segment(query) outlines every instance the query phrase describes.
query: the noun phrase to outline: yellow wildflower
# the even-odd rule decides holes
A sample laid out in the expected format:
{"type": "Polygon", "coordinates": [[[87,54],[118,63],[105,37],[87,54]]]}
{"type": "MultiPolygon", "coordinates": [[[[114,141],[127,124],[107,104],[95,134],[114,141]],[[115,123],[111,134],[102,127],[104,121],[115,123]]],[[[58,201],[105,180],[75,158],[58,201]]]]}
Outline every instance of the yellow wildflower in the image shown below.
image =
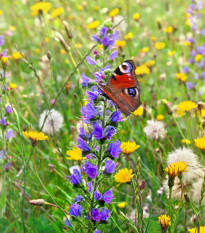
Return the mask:
{"type": "Polygon", "coordinates": [[[168,35],[169,34],[173,32],[173,28],[174,27],[170,26],[166,28],[164,28],[164,33],[165,31],[168,35]]]}
{"type": "Polygon", "coordinates": [[[114,9],[109,12],[109,16],[111,17],[115,17],[119,12],[119,8],[116,8],[114,9]]]}
{"type": "Polygon", "coordinates": [[[17,88],[17,85],[14,83],[10,83],[8,88],[10,89],[8,90],[13,90],[17,88]]]}
{"type": "Polygon", "coordinates": [[[192,228],[193,229],[189,229],[187,230],[191,233],[199,233],[200,232],[201,233],[205,233],[205,226],[200,226],[199,232],[198,229],[198,227],[192,228]]]}
{"type": "Polygon", "coordinates": [[[151,60],[146,62],[142,65],[144,65],[150,68],[151,67],[155,64],[155,61],[153,60],[151,60]]]}
{"type": "Polygon", "coordinates": [[[175,52],[176,51],[172,50],[168,52],[168,56],[172,57],[175,53],[175,52]]]}
{"type": "Polygon", "coordinates": [[[30,139],[33,146],[35,146],[37,141],[42,140],[47,140],[48,138],[48,136],[47,136],[42,132],[35,131],[31,129],[28,131],[22,131],[23,134],[25,138],[26,138],[30,139]]]}
{"type": "Polygon", "coordinates": [[[127,183],[131,182],[131,178],[135,175],[131,173],[134,171],[132,169],[128,169],[126,168],[124,169],[120,169],[114,176],[115,181],[118,183],[119,183],[118,186],[122,183],[127,183]]]}
{"type": "Polygon", "coordinates": [[[154,43],[156,41],[156,37],[155,36],[151,36],[151,39],[154,43]]]}
{"type": "Polygon", "coordinates": [[[135,21],[139,21],[140,17],[140,13],[136,13],[132,16],[135,21]]]}
{"type": "Polygon", "coordinates": [[[51,40],[47,37],[45,39],[46,44],[47,43],[51,40]]]}
{"type": "Polygon", "coordinates": [[[202,56],[201,54],[197,54],[195,57],[195,61],[198,62],[201,60],[202,56]]]}
{"type": "Polygon", "coordinates": [[[36,52],[37,54],[41,52],[42,51],[38,48],[36,48],[35,50],[35,54],[36,52]]]}
{"type": "Polygon", "coordinates": [[[138,52],[143,53],[147,53],[149,51],[149,47],[145,47],[143,48],[138,52]]]}
{"type": "Polygon", "coordinates": [[[137,108],[139,109],[137,109],[132,113],[136,116],[141,116],[143,113],[143,109],[140,105],[140,107],[137,108]]]}
{"type": "Polygon", "coordinates": [[[74,18],[74,16],[73,15],[69,15],[68,18],[69,20],[73,20],[74,18]]]}
{"type": "Polygon", "coordinates": [[[126,39],[124,40],[131,40],[133,37],[133,33],[132,32],[128,32],[130,33],[126,34],[124,38],[126,39]]]}
{"type": "Polygon", "coordinates": [[[186,167],[187,169],[187,165],[186,162],[182,161],[176,161],[178,162],[173,162],[170,164],[164,169],[166,173],[167,173],[169,177],[173,177],[173,178],[182,174],[182,172],[187,172],[186,167]]]}
{"type": "Polygon", "coordinates": [[[82,48],[82,44],[80,43],[76,43],[75,46],[77,48],[82,48]]]}
{"type": "Polygon", "coordinates": [[[185,41],[184,44],[186,46],[190,46],[191,44],[191,42],[187,41],[185,41]]]}
{"type": "Polygon", "coordinates": [[[78,5],[77,9],[80,11],[84,10],[82,9],[84,8],[80,5],[78,5]]]}
{"type": "Polygon", "coordinates": [[[4,14],[3,13],[2,9],[1,11],[0,9],[0,15],[4,14]]]}
{"type": "Polygon", "coordinates": [[[198,109],[197,114],[201,117],[199,118],[203,118],[205,115],[205,109],[201,109],[200,112],[198,109]]]}
{"type": "Polygon", "coordinates": [[[140,145],[138,145],[134,142],[129,142],[129,141],[127,142],[123,142],[121,143],[121,147],[120,147],[122,151],[122,153],[127,154],[128,154],[132,153],[140,147],[140,145]]]}
{"type": "Polygon", "coordinates": [[[9,30],[12,31],[16,31],[16,27],[14,26],[10,26],[9,30]]]}
{"type": "Polygon", "coordinates": [[[197,106],[194,102],[190,101],[185,101],[181,102],[179,105],[178,103],[177,110],[177,114],[180,116],[184,115],[184,113],[189,111],[197,107],[197,106]]]}
{"type": "Polygon", "coordinates": [[[87,27],[90,29],[95,29],[99,26],[100,22],[97,20],[95,21],[94,21],[88,24],[87,27]]]}
{"type": "Polygon", "coordinates": [[[171,219],[169,215],[162,214],[164,215],[160,215],[158,218],[158,221],[161,227],[162,231],[162,232],[166,232],[168,227],[171,225],[171,219]]]}
{"type": "Polygon", "coordinates": [[[99,11],[100,7],[99,9],[99,6],[95,6],[94,9],[95,11],[99,11]]]}
{"type": "Polygon", "coordinates": [[[163,42],[156,42],[155,44],[155,48],[158,50],[162,50],[165,46],[165,43],[163,42]]]}
{"type": "Polygon", "coordinates": [[[46,13],[50,10],[51,4],[50,2],[39,2],[31,6],[31,8],[30,8],[32,12],[31,11],[32,16],[34,16],[38,14],[39,13],[46,13]]]}
{"type": "Polygon", "coordinates": [[[137,69],[135,71],[136,75],[142,75],[149,74],[150,73],[150,69],[145,65],[141,65],[135,68],[137,69]]]}
{"type": "Polygon", "coordinates": [[[2,56],[1,58],[0,56],[1,63],[2,61],[3,66],[5,66],[8,60],[8,57],[6,57],[2,56]]]}
{"type": "Polygon", "coordinates": [[[59,51],[63,54],[66,54],[66,51],[63,49],[62,49],[59,51]]]}
{"type": "Polygon", "coordinates": [[[78,148],[74,148],[71,150],[66,151],[66,154],[71,157],[66,157],[66,159],[71,160],[80,161],[78,160],[86,159],[86,157],[82,157],[82,150],[81,150],[78,148]]]}
{"type": "Polygon", "coordinates": [[[61,7],[57,7],[59,8],[54,9],[51,14],[51,18],[55,18],[61,15],[64,11],[65,10],[61,7]]]}
{"type": "Polygon", "coordinates": [[[196,147],[202,150],[205,150],[205,136],[204,136],[201,138],[194,139],[196,147]]]}
{"type": "Polygon", "coordinates": [[[160,114],[158,115],[156,116],[158,117],[156,117],[158,121],[160,121],[164,120],[164,115],[160,114]]]}
{"type": "Polygon", "coordinates": [[[120,48],[122,48],[126,45],[126,41],[124,40],[118,40],[114,43],[120,48]]]}
{"type": "Polygon", "coordinates": [[[120,202],[122,203],[118,203],[117,206],[120,208],[126,208],[124,207],[128,204],[125,202],[120,202]]]}
{"type": "Polygon", "coordinates": [[[187,78],[186,74],[182,73],[177,73],[176,76],[176,78],[182,82],[186,82],[187,78]]]}
{"type": "Polygon", "coordinates": [[[21,53],[19,52],[16,52],[12,53],[12,58],[15,60],[19,60],[23,57],[21,53]]]}
{"type": "Polygon", "coordinates": [[[192,142],[188,139],[182,139],[181,142],[183,144],[190,144],[192,142]]]}

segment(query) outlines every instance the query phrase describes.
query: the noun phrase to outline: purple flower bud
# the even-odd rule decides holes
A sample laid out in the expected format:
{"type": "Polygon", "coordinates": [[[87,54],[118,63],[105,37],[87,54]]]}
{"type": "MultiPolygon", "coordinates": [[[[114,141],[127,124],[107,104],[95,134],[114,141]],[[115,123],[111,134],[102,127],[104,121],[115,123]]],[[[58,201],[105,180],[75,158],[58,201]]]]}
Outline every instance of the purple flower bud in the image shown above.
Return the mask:
{"type": "Polygon", "coordinates": [[[86,93],[88,96],[90,101],[92,101],[98,98],[98,94],[99,95],[97,91],[93,92],[87,91],[86,93]]]}
{"type": "Polygon", "coordinates": [[[116,58],[117,58],[118,54],[118,50],[116,50],[110,55],[110,59],[113,60],[116,58]]]}
{"type": "Polygon", "coordinates": [[[94,123],[94,128],[93,133],[92,133],[94,137],[98,140],[102,139],[103,138],[104,138],[103,128],[96,123],[94,123]]]}
{"type": "Polygon", "coordinates": [[[8,125],[7,124],[5,118],[6,117],[2,117],[1,121],[0,119],[0,124],[4,126],[8,125]]]}
{"type": "Polygon", "coordinates": [[[119,140],[115,140],[117,141],[114,143],[109,144],[107,150],[107,151],[112,157],[117,158],[118,158],[120,153],[121,153],[121,147],[120,149],[121,144],[119,140]]]}
{"type": "Polygon", "coordinates": [[[94,33],[91,37],[93,41],[98,42],[101,40],[99,38],[98,35],[94,35],[94,33]]]}
{"type": "Polygon", "coordinates": [[[96,65],[97,64],[94,59],[93,59],[89,56],[87,56],[86,59],[87,59],[87,63],[91,65],[96,65]]]}
{"type": "Polygon", "coordinates": [[[86,162],[85,165],[85,170],[89,178],[93,179],[93,177],[94,179],[97,175],[98,177],[97,166],[95,166],[91,163],[90,162],[86,162]]]}
{"type": "Polygon", "coordinates": [[[189,67],[183,67],[183,73],[185,73],[185,74],[189,72],[189,67]]]}
{"type": "Polygon", "coordinates": [[[79,203],[85,199],[80,195],[76,195],[76,198],[74,199],[75,203],[79,203]]]}
{"type": "Polygon", "coordinates": [[[11,129],[10,128],[7,132],[5,137],[8,139],[13,138],[15,136],[13,130],[11,129]]]}
{"type": "Polygon", "coordinates": [[[205,35],[205,28],[201,30],[201,35],[205,35]]]}
{"type": "Polygon", "coordinates": [[[96,208],[92,209],[91,214],[91,219],[94,221],[99,222],[101,218],[101,214],[98,209],[94,209],[96,208]]]}
{"type": "Polygon", "coordinates": [[[115,172],[115,169],[116,165],[111,159],[107,159],[109,160],[106,160],[105,165],[105,169],[103,173],[106,174],[111,174],[115,172]]]}
{"type": "Polygon", "coordinates": [[[195,60],[194,59],[190,59],[188,60],[190,64],[194,64],[195,62],[195,60]]]}
{"type": "Polygon", "coordinates": [[[2,159],[3,161],[4,155],[4,151],[2,150],[0,150],[0,159],[2,159]]]}
{"type": "Polygon", "coordinates": [[[107,27],[103,26],[100,30],[100,36],[105,36],[108,29],[107,27]]]}
{"type": "Polygon", "coordinates": [[[189,90],[191,90],[193,88],[193,84],[190,82],[186,82],[186,85],[189,90]]]}
{"type": "Polygon", "coordinates": [[[201,76],[205,81],[205,72],[203,72],[202,71],[201,76]]]}
{"type": "Polygon", "coordinates": [[[66,219],[65,224],[69,227],[71,227],[71,225],[68,219],[66,219]]]}
{"type": "Polygon", "coordinates": [[[92,181],[91,181],[89,182],[88,183],[88,191],[91,192],[92,192],[93,188],[92,181]]]}
{"type": "Polygon", "coordinates": [[[77,186],[81,184],[82,182],[81,173],[76,169],[75,168],[73,174],[69,175],[71,176],[68,176],[70,182],[75,185],[77,186]]]}
{"type": "Polygon", "coordinates": [[[121,112],[119,111],[115,111],[115,113],[114,111],[110,117],[110,120],[113,122],[117,123],[117,122],[121,121],[121,112]]]}
{"type": "Polygon", "coordinates": [[[102,40],[101,41],[101,42],[104,47],[108,46],[110,41],[108,37],[104,36],[102,40]]]}
{"type": "Polygon", "coordinates": [[[78,138],[77,141],[79,143],[78,148],[82,149],[84,153],[85,152],[90,151],[91,150],[89,146],[87,144],[82,138],[78,138]]]}
{"type": "Polygon", "coordinates": [[[101,199],[102,195],[102,194],[97,191],[95,191],[94,194],[94,199],[99,200],[101,199]]]}
{"type": "Polygon", "coordinates": [[[112,189],[110,189],[104,193],[102,197],[103,201],[104,200],[106,204],[110,204],[110,203],[114,197],[112,193],[112,189]]]}
{"type": "Polygon", "coordinates": [[[83,207],[82,209],[81,205],[77,204],[71,204],[69,215],[77,217],[79,216],[80,218],[82,213],[83,207]]]}
{"type": "Polygon", "coordinates": [[[11,164],[9,160],[8,164],[5,165],[5,171],[9,171],[11,167],[11,164]]]}
{"type": "Polygon", "coordinates": [[[105,134],[107,139],[111,139],[114,134],[116,134],[116,129],[112,126],[107,126],[105,130],[105,134]]]}
{"type": "Polygon", "coordinates": [[[90,82],[91,84],[92,80],[87,77],[86,77],[84,73],[83,72],[81,78],[82,82],[81,83],[83,87],[87,87],[90,82]]]}
{"type": "Polygon", "coordinates": [[[4,43],[4,38],[1,34],[0,39],[0,45],[1,47],[4,43]]]}
{"type": "Polygon", "coordinates": [[[83,115],[85,123],[89,123],[89,120],[93,119],[98,113],[96,107],[95,108],[92,102],[89,102],[88,104],[81,108],[81,114],[83,115]]]}
{"type": "Polygon", "coordinates": [[[93,233],[100,233],[100,230],[95,230],[95,232],[93,233]]]}
{"type": "Polygon", "coordinates": [[[109,209],[105,207],[103,212],[102,207],[101,209],[101,213],[100,211],[101,215],[101,219],[99,220],[104,221],[108,221],[109,217],[109,209]]]}

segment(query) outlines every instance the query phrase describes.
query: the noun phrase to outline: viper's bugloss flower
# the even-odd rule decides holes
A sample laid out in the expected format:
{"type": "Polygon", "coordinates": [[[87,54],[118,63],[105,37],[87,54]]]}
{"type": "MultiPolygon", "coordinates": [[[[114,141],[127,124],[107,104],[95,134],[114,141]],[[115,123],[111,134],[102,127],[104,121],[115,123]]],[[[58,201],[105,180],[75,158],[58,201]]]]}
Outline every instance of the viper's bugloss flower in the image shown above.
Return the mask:
{"type": "Polygon", "coordinates": [[[112,138],[115,133],[116,135],[116,129],[112,126],[107,126],[105,129],[105,136],[107,139],[111,139],[112,138]]]}
{"type": "Polygon", "coordinates": [[[78,169],[74,169],[73,173],[69,176],[68,177],[69,181],[73,184],[78,186],[79,185],[82,183],[82,179],[81,174],[78,169]]]}
{"type": "Polygon", "coordinates": [[[80,218],[83,210],[84,209],[80,206],[82,205],[76,204],[71,204],[69,215],[77,217],[79,216],[80,218]]]}
{"type": "Polygon", "coordinates": [[[86,159],[86,158],[82,156],[82,150],[78,148],[74,148],[71,150],[66,151],[66,154],[71,157],[66,157],[66,159],[71,160],[80,161],[78,160],[86,159]]]}
{"type": "Polygon", "coordinates": [[[93,179],[94,178],[97,176],[98,176],[97,166],[95,166],[91,163],[90,162],[86,162],[85,165],[85,170],[89,178],[93,179]]]}
{"type": "Polygon", "coordinates": [[[64,11],[65,10],[61,7],[59,7],[57,8],[53,10],[52,10],[51,14],[51,18],[55,18],[61,15],[64,11]]]}
{"type": "Polygon", "coordinates": [[[114,60],[116,57],[117,59],[118,54],[118,50],[116,50],[112,53],[111,54],[109,58],[109,59],[114,60]]]}
{"type": "Polygon", "coordinates": [[[96,61],[92,58],[89,56],[87,56],[86,59],[88,64],[93,65],[97,65],[96,61]]]}
{"type": "Polygon", "coordinates": [[[13,112],[13,109],[9,106],[11,105],[7,105],[5,109],[5,111],[8,115],[9,114],[13,112]]]}
{"type": "Polygon", "coordinates": [[[182,172],[186,172],[187,166],[186,162],[182,161],[178,161],[176,162],[172,162],[171,165],[170,163],[168,167],[164,169],[166,173],[167,173],[169,177],[174,177],[178,176],[182,174],[182,172]]]}
{"type": "Polygon", "coordinates": [[[123,142],[121,143],[121,147],[122,153],[127,154],[133,153],[135,151],[141,146],[139,144],[138,146],[135,142],[131,142],[127,141],[129,142],[123,142]]]}
{"type": "Polygon", "coordinates": [[[99,200],[101,200],[102,194],[97,191],[94,191],[94,199],[99,200]]]}
{"type": "Polygon", "coordinates": [[[137,107],[139,108],[132,113],[136,116],[141,116],[143,113],[143,109],[140,105],[140,107],[137,107]]]}
{"type": "Polygon", "coordinates": [[[168,227],[171,226],[171,219],[169,215],[168,215],[162,214],[164,215],[160,215],[158,218],[158,221],[160,225],[162,230],[164,231],[162,232],[166,232],[168,227]]]}
{"type": "Polygon", "coordinates": [[[32,143],[33,147],[35,145],[37,141],[43,140],[47,140],[48,138],[48,136],[47,136],[42,132],[35,131],[31,129],[28,131],[22,131],[23,134],[25,138],[30,139],[32,143]]]}
{"type": "Polygon", "coordinates": [[[115,162],[110,159],[109,159],[105,161],[105,168],[103,172],[105,174],[111,174],[115,172],[115,168],[116,166],[115,162]]]}
{"type": "Polygon", "coordinates": [[[196,147],[202,150],[205,150],[205,135],[204,137],[195,139],[194,140],[196,147]]]}
{"type": "Polygon", "coordinates": [[[76,198],[74,199],[75,203],[81,203],[79,202],[84,201],[84,199],[81,195],[76,195],[76,198]]]}
{"type": "Polygon", "coordinates": [[[82,150],[84,152],[89,152],[91,150],[89,146],[87,144],[82,138],[78,138],[77,140],[78,144],[78,148],[82,150]]]}
{"type": "Polygon", "coordinates": [[[110,117],[110,121],[116,123],[120,121],[121,121],[122,116],[120,111],[116,111],[112,113],[110,117]]]}
{"type": "Polygon", "coordinates": [[[102,222],[107,221],[108,221],[109,217],[109,209],[105,207],[104,210],[101,208],[101,212],[99,213],[101,213],[101,217],[100,221],[104,221],[102,222]]]}
{"type": "Polygon", "coordinates": [[[0,36],[0,45],[1,47],[4,43],[4,38],[1,34],[0,36]]]}
{"type": "Polygon", "coordinates": [[[83,72],[81,78],[81,83],[83,87],[87,87],[88,85],[89,84],[93,82],[94,81],[86,76],[85,75],[83,72]]]}
{"type": "Polygon", "coordinates": [[[119,183],[118,186],[122,183],[127,183],[131,182],[131,178],[135,175],[131,173],[134,171],[132,169],[128,169],[126,168],[124,169],[120,169],[114,176],[115,181],[118,183],[119,183]]]}
{"type": "Polygon", "coordinates": [[[88,191],[91,192],[92,192],[93,188],[92,181],[88,182],[87,186],[88,184],[88,191]]]}
{"type": "Polygon", "coordinates": [[[119,140],[116,140],[115,143],[111,143],[108,145],[107,152],[108,153],[113,157],[116,158],[118,158],[120,153],[121,153],[121,144],[119,140]]]}
{"type": "Polygon", "coordinates": [[[71,227],[71,225],[68,219],[66,219],[65,224],[69,227],[71,227]]]}
{"type": "Polygon", "coordinates": [[[95,29],[99,26],[100,22],[97,20],[95,21],[94,21],[88,24],[87,27],[90,29],[95,29]]]}
{"type": "Polygon", "coordinates": [[[102,139],[103,137],[104,139],[104,135],[103,128],[95,122],[94,125],[94,129],[92,133],[94,137],[98,140],[102,139]]]}
{"type": "Polygon", "coordinates": [[[114,197],[112,193],[112,189],[110,189],[104,193],[102,197],[103,201],[107,204],[111,204],[110,203],[114,197]]]}

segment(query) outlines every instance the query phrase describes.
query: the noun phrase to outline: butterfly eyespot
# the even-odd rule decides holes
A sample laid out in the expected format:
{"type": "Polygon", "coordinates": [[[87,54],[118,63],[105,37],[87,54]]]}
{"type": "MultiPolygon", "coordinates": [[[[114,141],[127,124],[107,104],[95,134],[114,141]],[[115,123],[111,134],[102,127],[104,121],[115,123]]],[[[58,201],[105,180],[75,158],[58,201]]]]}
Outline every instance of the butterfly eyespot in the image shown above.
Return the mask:
{"type": "Polygon", "coordinates": [[[138,92],[137,88],[128,88],[127,91],[128,95],[132,96],[130,97],[135,97],[138,93],[138,92]]]}
{"type": "Polygon", "coordinates": [[[132,68],[132,65],[131,64],[127,62],[123,62],[119,67],[120,71],[123,73],[127,73],[131,72],[132,68]]]}

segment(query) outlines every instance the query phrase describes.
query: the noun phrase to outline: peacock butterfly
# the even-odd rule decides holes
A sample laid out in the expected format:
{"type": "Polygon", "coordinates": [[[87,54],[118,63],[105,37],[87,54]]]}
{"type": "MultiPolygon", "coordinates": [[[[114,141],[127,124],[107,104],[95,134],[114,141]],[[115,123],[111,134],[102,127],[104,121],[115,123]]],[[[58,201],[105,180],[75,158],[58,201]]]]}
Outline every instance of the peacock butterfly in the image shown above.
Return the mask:
{"type": "Polygon", "coordinates": [[[119,110],[127,116],[128,116],[133,112],[141,105],[140,96],[139,85],[135,74],[135,70],[136,68],[132,60],[126,60],[119,65],[109,79],[107,83],[108,84],[97,83],[98,86],[106,97],[111,100],[118,106],[119,110]]]}

